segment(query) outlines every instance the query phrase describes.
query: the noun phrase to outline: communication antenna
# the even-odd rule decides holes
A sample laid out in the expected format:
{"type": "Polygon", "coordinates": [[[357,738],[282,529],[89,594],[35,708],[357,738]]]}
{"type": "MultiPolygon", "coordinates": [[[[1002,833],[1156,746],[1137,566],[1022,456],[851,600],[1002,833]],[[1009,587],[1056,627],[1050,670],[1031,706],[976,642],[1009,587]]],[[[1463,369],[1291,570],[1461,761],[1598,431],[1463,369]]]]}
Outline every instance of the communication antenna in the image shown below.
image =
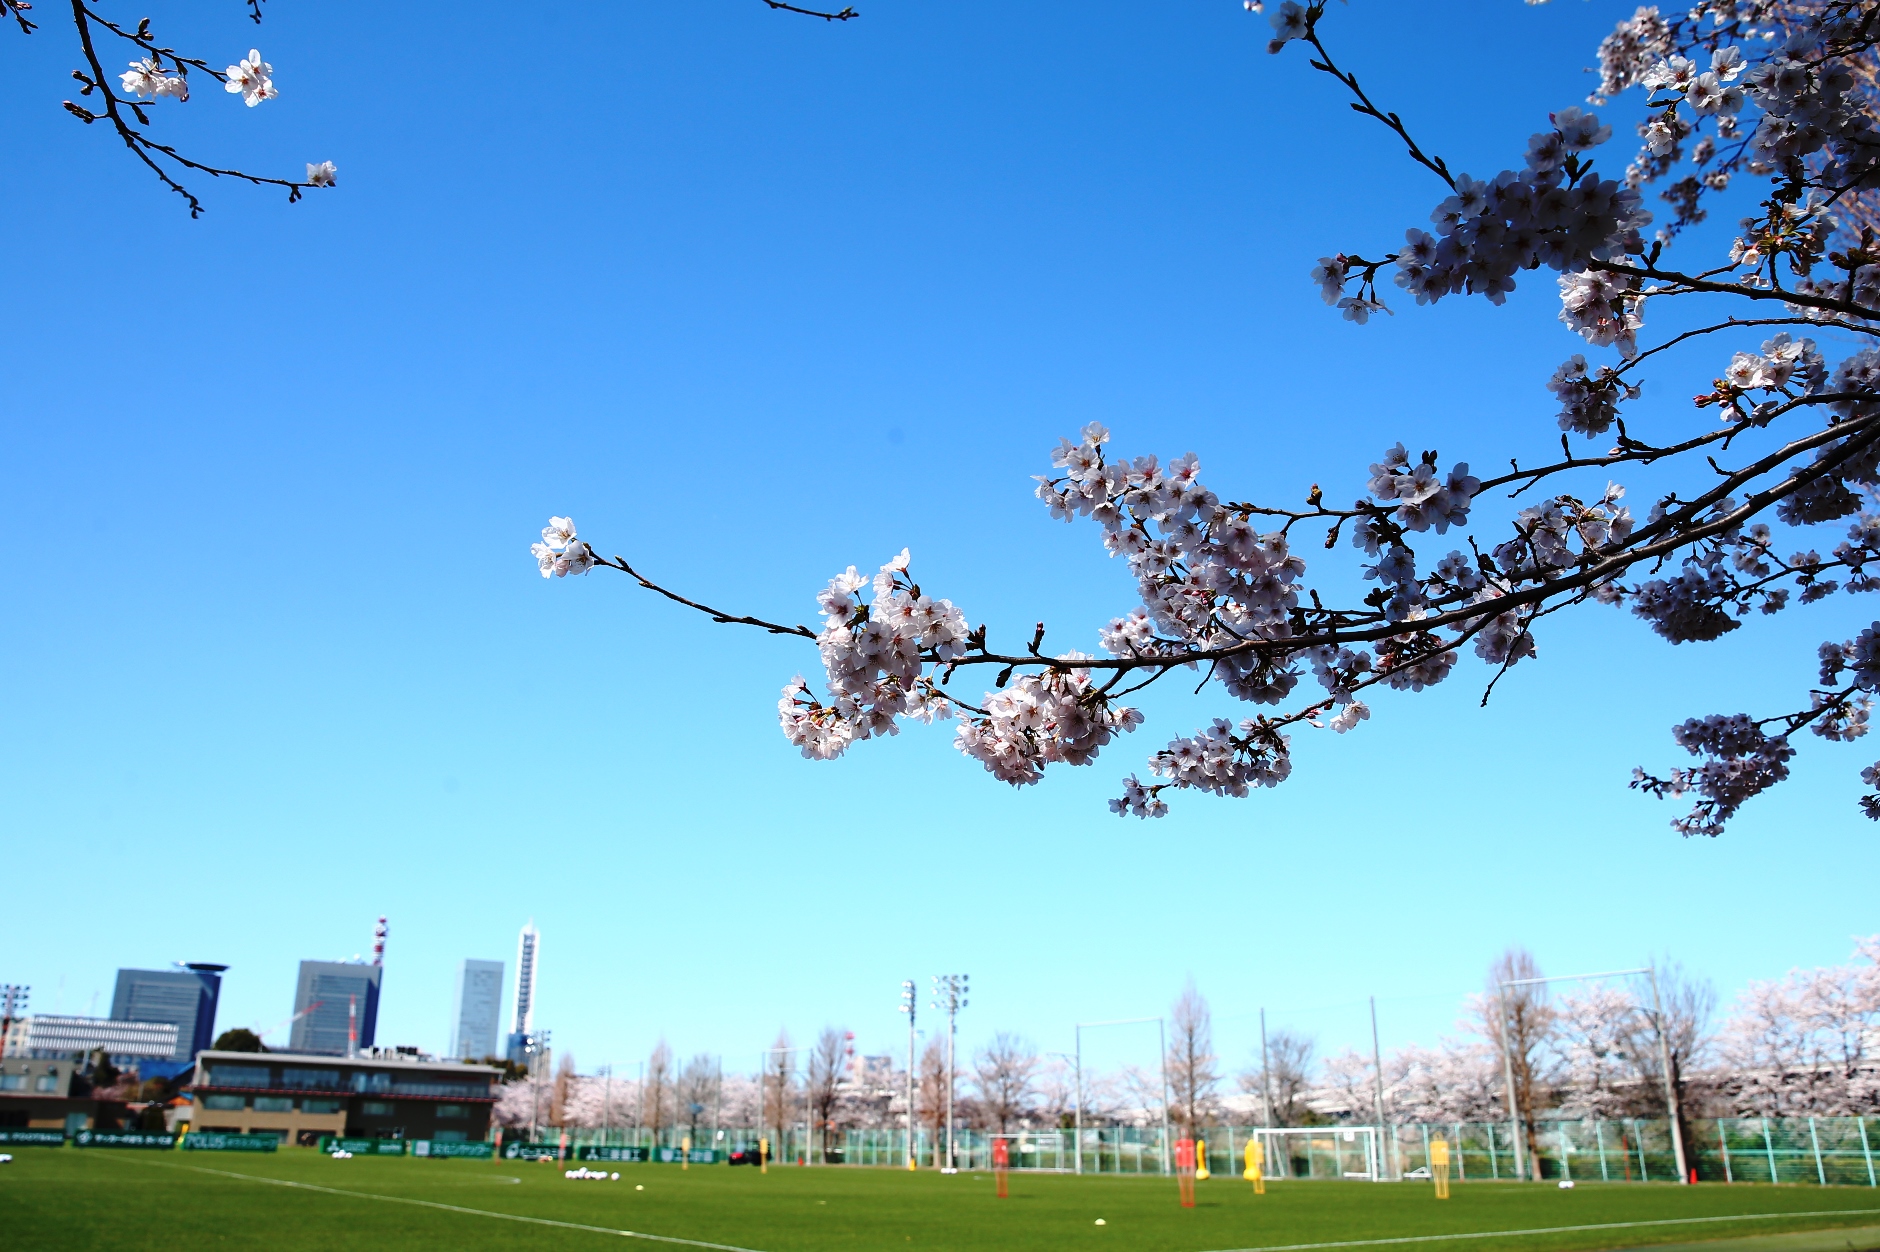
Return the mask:
{"type": "Polygon", "coordinates": [[[385,944],[388,932],[387,918],[382,914],[378,919],[374,931],[373,956],[372,965],[382,967],[385,944]]]}

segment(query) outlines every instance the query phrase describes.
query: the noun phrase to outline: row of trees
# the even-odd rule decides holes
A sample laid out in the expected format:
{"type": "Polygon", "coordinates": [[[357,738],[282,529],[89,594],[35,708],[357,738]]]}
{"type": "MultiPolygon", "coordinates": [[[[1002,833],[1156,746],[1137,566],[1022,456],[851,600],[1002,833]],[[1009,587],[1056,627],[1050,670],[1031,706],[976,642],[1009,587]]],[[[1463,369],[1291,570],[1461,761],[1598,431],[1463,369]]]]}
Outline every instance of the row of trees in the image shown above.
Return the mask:
{"type": "MultiPolygon", "coordinates": [[[[1293,1125],[1375,1120],[1440,1123],[1507,1121],[1510,1085],[1518,1117],[1529,1129],[1549,1119],[1664,1117],[1667,1103],[1666,1062],[1683,1117],[1849,1115],[1880,1112],[1880,935],[1858,943],[1851,962],[1751,984],[1720,1019],[1713,986],[1672,964],[1659,968],[1657,1000],[1639,979],[1567,984],[1554,993],[1531,953],[1511,948],[1491,966],[1485,991],[1469,998],[1456,1032],[1431,1046],[1411,1044],[1376,1057],[1351,1048],[1322,1058],[1314,1035],[1287,1027],[1265,1035],[1264,1056],[1235,1071],[1215,1053],[1210,1005],[1191,980],[1169,1009],[1166,1064],[1083,1074],[1082,1109],[1086,1125],[1170,1122],[1186,1132],[1223,1121],[1293,1125]]],[[[553,1076],[507,1085],[497,1114],[501,1124],[670,1129],[765,1126],[775,1134],[811,1121],[824,1142],[850,1128],[900,1127],[906,1116],[906,1073],[887,1058],[855,1058],[851,1032],[830,1026],[804,1049],[780,1031],[760,1073],[725,1071],[720,1057],[702,1053],[681,1064],[662,1040],[638,1076],[579,1075],[570,1056],[553,1076]]],[[[956,1124],[999,1132],[1070,1125],[1077,1114],[1077,1077],[1069,1060],[1002,1030],[962,1060],[952,1079],[956,1124]]],[[[945,1040],[936,1037],[916,1061],[915,1119],[933,1132],[945,1129],[948,1088],[945,1040]]]]}

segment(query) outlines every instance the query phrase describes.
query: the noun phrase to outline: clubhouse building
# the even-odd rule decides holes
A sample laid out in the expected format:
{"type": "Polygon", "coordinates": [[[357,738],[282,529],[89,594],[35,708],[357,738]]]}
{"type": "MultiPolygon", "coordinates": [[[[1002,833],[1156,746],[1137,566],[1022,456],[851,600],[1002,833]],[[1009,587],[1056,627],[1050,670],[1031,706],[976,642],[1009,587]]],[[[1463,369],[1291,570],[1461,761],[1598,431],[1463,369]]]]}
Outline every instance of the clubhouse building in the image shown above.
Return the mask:
{"type": "Polygon", "coordinates": [[[483,1141],[488,1135],[499,1070],[489,1066],[447,1061],[386,1049],[362,1056],[204,1051],[196,1058],[190,1129],[278,1135],[284,1143],[310,1145],[326,1134],[360,1137],[425,1139],[444,1142],[483,1141]]]}

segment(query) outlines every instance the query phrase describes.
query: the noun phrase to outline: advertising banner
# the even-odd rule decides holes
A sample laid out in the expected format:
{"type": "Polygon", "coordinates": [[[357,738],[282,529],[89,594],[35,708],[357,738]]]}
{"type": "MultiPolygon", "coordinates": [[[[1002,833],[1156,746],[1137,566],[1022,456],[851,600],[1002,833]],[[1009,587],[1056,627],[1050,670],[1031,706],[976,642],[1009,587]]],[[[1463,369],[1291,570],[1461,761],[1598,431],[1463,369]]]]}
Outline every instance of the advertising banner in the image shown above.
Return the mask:
{"type": "Polygon", "coordinates": [[[280,1145],[279,1136],[271,1134],[248,1134],[208,1131],[204,1132],[194,1132],[184,1136],[179,1146],[186,1150],[209,1151],[265,1152],[277,1152],[280,1145]]]}
{"type": "Polygon", "coordinates": [[[575,1159],[583,1161],[599,1161],[621,1163],[641,1163],[649,1161],[650,1149],[644,1146],[623,1146],[583,1145],[575,1148],[575,1159]]]}
{"type": "Polygon", "coordinates": [[[65,1133],[61,1130],[0,1129],[0,1145],[20,1145],[63,1146],[66,1139],[65,1133]]]}
{"type": "Polygon", "coordinates": [[[330,1153],[336,1150],[344,1150],[356,1156],[365,1155],[388,1155],[401,1156],[405,1154],[407,1141],[399,1139],[352,1138],[327,1135],[319,1137],[318,1146],[321,1152],[330,1153]]]}
{"type": "Polygon", "coordinates": [[[174,1146],[176,1137],[168,1134],[136,1132],[110,1132],[87,1130],[78,1130],[71,1138],[72,1145],[76,1147],[106,1147],[168,1150],[174,1146]]]}
{"type": "Polygon", "coordinates": [[[693,1149],[688,1153],[679,1148],[669,1147],[662,1147],[655,1150],[653,1160],[662,1163],[679,1163],[682,1157],[691,1164],[715,1164],[719,1159],[716,1149],[693,1149]]]}
{"type": "Polygon", "coordinates": [[[552,1160],[561,1160],[561,1147],[555,1143],[533,1143],[514,1142],[502,1144],[502,1159],[531,1161],[552,1160]]]}
{"type": "Polygon", "coordinates": [[[493,1145],[486,1142],[444,1141],[419,1139],[411,1141],[411,1155],[419,1157],[438,1158],[491,1159],[493,1155],[493,1145]]]}

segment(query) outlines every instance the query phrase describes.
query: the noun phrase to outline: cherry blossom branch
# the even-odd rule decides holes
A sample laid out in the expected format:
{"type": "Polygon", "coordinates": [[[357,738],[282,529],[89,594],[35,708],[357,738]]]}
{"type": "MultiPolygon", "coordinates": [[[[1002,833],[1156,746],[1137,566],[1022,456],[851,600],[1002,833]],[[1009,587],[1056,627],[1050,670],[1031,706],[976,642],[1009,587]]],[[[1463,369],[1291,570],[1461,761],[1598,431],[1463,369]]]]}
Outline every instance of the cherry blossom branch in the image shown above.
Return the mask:
{"type": "Polygon", "coordinates": [[[827,21],[848,21],[860,15],[851,7],[846,7],[836,12],[821,11],[803,8],[777,0],[764,0],[770,9],[785,11],[802,15],[821,18],[827,21]]]}
{"type": "MultiPolygon", "coordinates": [[[[146,18],[133,33],[97,15],[81,0],[70,0],[73,20],[90,73],[75,71],[82,97],[98,96],[102,108],[86,108],[67,99],[62,107],[87,125],[107,120],[127,148],[171,190],[185,198],[193,219],[204,211],[200,200],[158,162],[161,157],[181,168],[219,178],[226,177],[259,186],[275,186],[289,190],[289,203],[299,201],[304,190],[335,185],[332,163],[308,164],[308,177],[303,181],[255,175],[236,169],[209,165],[180,154],[174,147],[149,138],[139,127],[150,125],[142,104],[116,94],[93,41],[93,22],[150,54],[148,60],[122,77],[128,89],[132,81],[148,86],[153,97],[166,93],[187,100],[186,67],[199,68],[233,90],[241,90],[250,105],[274,95],[268,67],[256,54],[227,73],[216,72],[199,59],[180,57],[150,40],[146,18]],[[179,71],[176,78],[164,78],[164,58],[179,71]],[[240,87],[230,81],[239,70],[244,80],[240,87]],[[135,124],[125,117],[126,110],[136,116],[135,124]]],[[[252,14],[258,21],[259,7],[252,7],[252,14]]]]}
{"type": "Polygon", "coordinates": [[[1453,190],[1456,184],[1442,157],[1426,155],[1413,138],[1397,114],[1379,109],[1362,89],[1354,75],[1339,68],[1318,36],[1317,20],[1323,9],[1323,0],[1307,8],[1306,31],[1302,38],[1318,52],[1318,58],[1307,61],[1311,67],[1330,75],[1346,87],[1356,98],[1349,104],[1352,110],[1377,120],[1393,131],[1406,146],[1409,156],[1439,177],[1453,190]]]}
{"type": "Polygon", "coordinates": [[[1733,295],[1756,301],[1776,300],[1787,304],[1820,309],[1865,318],[1880,318],[1880,308],[1864,306],[1853,301],[1806,292],[1713,282],[1702,278],[1660,268],[1650,263],[1643,266],[1594,259],[1589,262],[1589,269],[1641,279],[1664,281],[1676,284],[1684,291],[1653,291],[1646,294],[1675,295],[1687,292],[1733,295]]]}
{"type": "Polygon", "coordinates": [[[1788,325],[1837,329],[1857,334],[1880,336],[1880,326],[1864,325],[1833,320],[1826,321],[1801,317],[1761,318],[1745,318],[1731,317],[1720,323],[1683,332],[1641,351],[1635,356],[1616,367],[1613,371],[1616,377],[1631,372],[1645,360],[1689,340],[1736,328],[1788,325]]]}
{"type": "Polygon", "coordinates": [[[595,556],[595,564],[624,572],[642,587],[676,603],[704,614],[716,623],[750,625],[774,634],[796,636],[815,640],[816,632],[802,625],[785,625],[746,615],[736,615],[715,609],[670,590],[644,577],[623,558],[617,555],[610,559],[595,556]]]}
{"type": "MultiPolygon", "coordinates": [[[[1272,15],[1275,51],[1298,39],[1318,55],[1312,60],[1453,192],[1395,253],[1322,257],[1313,274],[1324,300],[1359,325],[1379,310],[1382,271],[1423,304],[1463,292],[1501,303],[1519,274],[1545,267],[1560,274],[1561,320],[1594,347],[1618,349],[1617,368],[1570,357],[1546,384],[1560,402],[1561,460],[1484,479],[1395,445],[1371,469],[1365,495],[1346,508],[1328,505],[1315,483],[1302,508],[1227,502],[1200,486],[1196,457],[1105,459],[1109,433],[1096,423],[1060,445],[1035,492],[1056,519],[1090,518],[1136,578],[1142,606],[1098,631],[1104,656],[1045,652],[1042,623],[1021,652],[995,652],[950,601],[929,598],[912,579],[905,551],[870,578],[850,567],[821,593],[822,630],[729,614],[652,584],[618,558],[603,562],[556,517],[534,551],[544,577],[616,567],[668,599],[719,620],[815,640],[827,677],[827,704],[797,677],[779,701],[780,726],[805,755],[825,760],[906,720],[959,716],[958,746],[1006,783],[1031,784],[1051,764],[1083,765],[1142,716],[1119,702],[1182,668],[1237,700],[1290,707],[1180,736],[1150,758],[1151,784],[1129,777],[1113,812],[1159,817],[1171,786],[1236,796],[1282,781],[1291,769],[1288,730],[1302,722],[1346,733],[1371,715],[1358,696],[1378,686],[1417,692],[1446,678],[1465,643],[1494,669],[1483,702],[1517,661],[1535,655],[1539,620],[1590,600],[1626,606],[1670,643],[1714,640],[1750,614],[1818,600],[1844,589],[1880,590],[1880,513],[1856,492],[1880,502],[1880,346],[1858,350],[1832,370],[1815,340],[1781,331],[1755,351],[1737,351],[1694,407],[1720,409],[1716,428],[1651,444],[1630,435],[1620,404],[1638,398],[1643,363],[1726,331],[1779,326],[1880,335],[1880,245],[1865,227],[1855,247],[1828,254],[1829,209],[1863,182],[1880,182],[1880,155],[1861,148],[1876,119],[1842,108],[1838,72],[1813,41],[1818,29],[1867,57],[1878,22],[1864,10],[1854,39],[1843,0],[1793,0],[1819,19],[1751,63],[1716,32],[1695,34],[1713,0],[1680,18],[1642,9],[1601,46],[1602,95],[1642,83],[1653,90],[1646,151],[1620,181],[1595,173],[1589,152],[1613,133],[1581,108],[1559,109],[1529,142],[1524,166],[1483,181],[1452,174],[1330,57],[1316,27],[1326,5],[1284,0],[1272,15]],[[1770,176],[1776,187],[1723,264],[1689,270],[1659,266],[1667,235],[1648,247],[1639,188],[1671,167],[1695,127],[1678,116],[1686,106],[1736,143],[1724,163],[1770,176]],[[1701,482],[1695,496],[1673,489],[1636,525],[1616,483],[1588,501],[1566,492],[1525,506],[1489,550],[1463,531],[1483,493],[1505,489],[1512,500],[1568,472],[1682,459],[1701,482]],[[1362,570],[1376,585],[1355,606],[1326,606],[1288,542],[1296,522],[1327,520],[1326,548],[1345,536],[1375,562],[1362,570]],[[1646,298],[1701,293],[1780,302],[1816,316],[1728,317],[1639,350],[1646,298]],[[1827,407],[1826,421],[1735,467],[1716,460],[1740,434],[1827,407]],[[1779,560],[1765,512],[1786,527],[1851,518],[1846,539],[1826,559],[1812,549],[1779,560]],[[960,705],[940,690],[965,666],[997,669],[982,706],[960,705]],[[1466,544],[1420,570],[1417,549],[1454,526],[1466,544]],[[1617,444],[1603,456],[1575,455],[1568,434],[1595,438],[1617,426],[1617,444]],[[1749,100],[1779,123],[1742,132],[1733,115],[1749,100]],[[1304,664],[1327,694],[1294,701],[1304,664]],[[1709,71],[1683,56],[1708,39],[1709,71]],[[1823,283],[1809,275],[1824,259],[1840,273],[1823,283]]],[[[1679,829],[1714,834],[1743,799],[1786,775],[1787,737],[1805,727],[1844,740],[1865,732],[1868,692],[1880,692],[1880,620],[1853,642],[1822,646],[1822,682],[1851,669],[1848,690],[1816,689],[1812,708],[1772,719],[1710,718],[1678,728],[1679,742],[1710,762],[1642,785],[1662,795],[1693,786],[1705,797],[1679,829]]],[[[1678,185],[1679,224],[1701,221],[1697,191],[1678,185]]],[[[1692,156],[1700,166],[1715,154],[1708,137],[1692,156]]],[[[1703,187],[1725,187],[1729,173],[1712,171],[1703,187]]],[[[1880,819],[1880,792],[1862,805],[1880,819]]],[[[1880,762],[1863,777],[1880,788],[1880,762]]]]}
{"type": "MultiPolygon", "coordinates": [[[[1634,566],[1658,560],[1704,540],[1730,533],[1880,441],[1880,413],[1801,436],[1738,470],[1727,473],[1707,491],[1633,533],[1632,546],[1608,550],[1575,573],[1500,594],[1489,601],[1439,612],[1410,624],[1395,622],[1271,638],[1249,638],[1216,647],[1188,648],[1178,652],[1112,657],[1048,658],[1032,647],[1022,654],[991,652],[980,644],[962,656],[926,658],[945,662],[950,672],[962,666],[993,665],[1009,670],[1036,669],[1049,672],[1167,670],[1254,654],[1292,654],[1309,648],[1374,643],[1404,634],[1407,629],[1424,635],[1451,626],[1474,626],[1510,610],[1538,604],[1618,578],[1634,566]],[[1839,442],[1835,453],[1796,470],[1780,483],[1747,497],[1742,503],[1705,521],[1696,520],[1739,488],[1809,452],[1839,442]]],[[[713,608],[648,580],[619,556],[610,559],[595,556],[592,563],[623,571],[646,589],[723,624],[750,625],[771,633],[815,639],[818,633],[802,625],[787,625],[713,608]]]]}

